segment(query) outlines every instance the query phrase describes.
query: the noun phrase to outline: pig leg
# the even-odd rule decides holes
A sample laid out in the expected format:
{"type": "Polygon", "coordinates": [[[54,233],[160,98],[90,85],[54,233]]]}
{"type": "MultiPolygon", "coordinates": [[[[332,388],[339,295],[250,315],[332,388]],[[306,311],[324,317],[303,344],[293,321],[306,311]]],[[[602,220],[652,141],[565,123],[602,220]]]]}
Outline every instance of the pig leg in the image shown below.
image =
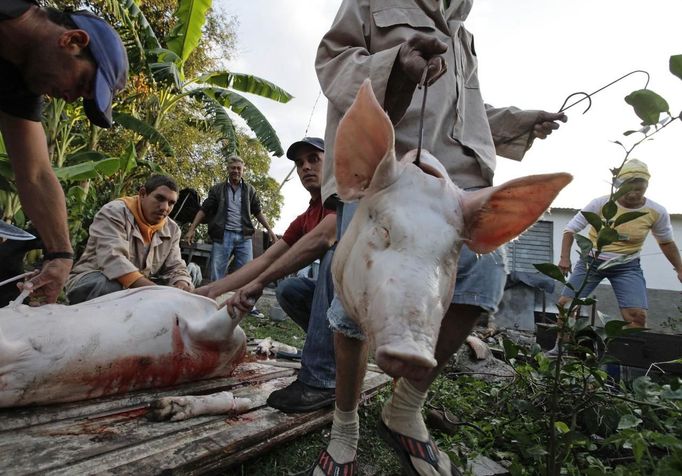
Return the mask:
{"type": "Polygon", "coordinates": [[[205,344],[224,344],[231,341],[236,328],[244,316],[243,312],[236,315],[229,315],[225,307],[217,310],[204,321],[189,322],[185,323],[188,334],[194,342],[205,344]]]}
{"type": "Polygon", "coordinates": [[[165,397],[155,401],[151,404],[152,410],[148,415],[149,419],[155,421],[179,421],[203,415],[212,415],[232,413],[241,413],[249,409],[251,401],[245,398],[235,398],[231,392],[224,391],[214,394],[202,396],[191,396],[165,397]]]}

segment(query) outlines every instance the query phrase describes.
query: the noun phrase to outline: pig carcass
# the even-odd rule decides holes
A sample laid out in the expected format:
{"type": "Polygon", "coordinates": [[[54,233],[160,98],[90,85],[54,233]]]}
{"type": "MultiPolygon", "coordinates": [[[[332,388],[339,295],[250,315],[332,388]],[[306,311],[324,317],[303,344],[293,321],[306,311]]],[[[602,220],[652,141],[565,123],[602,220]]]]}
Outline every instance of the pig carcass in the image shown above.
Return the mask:
{"type": "Polygon", "coordinates": [[[240,319],[228,316],[225,308],[219,309],[215,301],[170,287],[154,286],[117,292],[73,306],[55,304],[38,307],[11,305],[0,309],[0,407],[75,401],[147,388],[164,387],[191,381],[229,375],[242,359],[246,351],[246,336],[238,324],[240,319]]]}
{"type": "Polygon", "coordinates": [[[572,177],[566,173],[531,176],[513,180],[502,185],[465,193],[451,181],[441,163],[423,149],[419,165],[414,164],[417,150],[413,150],[398,160],[395,155],[393,126],[374,96],[369,80],[364,82],[356,98],[339,125],[335,145],[335,173],[339,195],[345,201],[360,200],[353,218],[337,247],[332,266],[335,287],[347,313],[360,325],[368,336],[377,364],[395,378],[409,366],[412,372],[435,367],[434,350],[442,320],[450,304],[455,282],[458,256],[462,243],[466,243],[476,253],[490,252],[518,235],[533,224],[572,177]]]}

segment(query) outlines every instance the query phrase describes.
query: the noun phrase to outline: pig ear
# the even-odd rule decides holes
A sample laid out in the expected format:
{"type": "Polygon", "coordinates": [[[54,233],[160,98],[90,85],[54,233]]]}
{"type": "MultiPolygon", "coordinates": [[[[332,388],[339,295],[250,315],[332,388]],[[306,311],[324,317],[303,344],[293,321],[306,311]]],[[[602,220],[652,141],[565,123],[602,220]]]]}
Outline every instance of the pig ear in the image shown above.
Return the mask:
{"type": "Polygon", "coordinates": [[[534,223],[547,209],[553,200],[564,187],[572,181],[572,175],[565,173],[557,173],[524,177],[507,182],[499,186],[482,189],[474,192],[465,192],[462,201],[464,219],[469,241],[465,241],[471,250],[477,253],[487,253],[519,235],[534,223]]]}
{"type": "Polygon", "coordinates": [[[353,103],[340,122],[337,130],[334,151],[335,174],[338,194],[344,200],[349,201],[361,198],[371,183],[374,188],[382,186],[397,169],[394,146],[394,132],[391,122],[374,95],[369,78],[362,84],[353,103]],[[373,176],[381,163],[377,177],[373,176]]]}

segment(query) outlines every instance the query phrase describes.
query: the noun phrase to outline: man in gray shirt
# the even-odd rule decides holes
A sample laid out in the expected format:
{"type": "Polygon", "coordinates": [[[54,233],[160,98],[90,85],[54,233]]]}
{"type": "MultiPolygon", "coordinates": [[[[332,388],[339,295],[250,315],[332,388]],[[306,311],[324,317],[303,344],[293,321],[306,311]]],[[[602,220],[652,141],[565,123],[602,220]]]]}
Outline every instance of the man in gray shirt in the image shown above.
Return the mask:
{"type": "Polygon", "coordinates": [[[219,183],[212,187],[206,199],[197,213],[185,236],[189,243],[193,242],[196,226],[208,216],[208,228],[209,234],[213,241],[213,246],[211,254],[211,280],[215,281],[225,276],[230,255],[234,254],[235,269],[238,269],[253,258],[252,245],[252,237],[255,231],[251,218],[252,214],[268,232],[271,241],[275,242],[277,238],[261,210],[261,204],[254,187],[243,180],[244,162],[240,157],[234,155],[228,158],[228,180],[219,183]]]}

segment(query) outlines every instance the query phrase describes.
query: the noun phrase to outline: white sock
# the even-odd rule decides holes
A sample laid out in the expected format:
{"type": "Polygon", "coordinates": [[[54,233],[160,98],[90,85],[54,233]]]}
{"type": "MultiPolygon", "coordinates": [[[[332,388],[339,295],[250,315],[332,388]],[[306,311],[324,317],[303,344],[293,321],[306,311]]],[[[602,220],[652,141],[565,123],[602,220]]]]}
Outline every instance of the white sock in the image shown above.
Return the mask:
{"type": "Polygon", "coordinates": [[[397,383],[391,397],[382,409],[382,421],[392,430],[425,442],[428,438],[428,431],[423,420],[421,413],[422,408],[427,396],[427,392],[421,392],[411,385],[406,378],[400,378],[397,383]]]}
{"type": "MultiPolygon", "coordinates": [[[[407,379],[401,378],[397,383],[391,397],[382,410],[382,420],[390,430],[426,443],[430,437],[422,416],[421,411],[427,396],[427,392],[421,392],[411,385],[407,379]]],[[[443,452],[439,450],[438,466],[437,470],[426,461],[419,458],[411,457],[411,461],[420,475],[445,476],[451,476],[450,458],[443,452]]]]}
{"type": "MultiPolygon", "coordinates": [[[[359,418],[357,408],[346,412],[342,411],[335,407],[330,441],[327,450],[333,460],[340,464],[351,462],[355,459],[358,445],[359,435],[359,418]]],[[[323,476],[324,474],[319,467],[315,467],[314,476],[323,476]]]]}

